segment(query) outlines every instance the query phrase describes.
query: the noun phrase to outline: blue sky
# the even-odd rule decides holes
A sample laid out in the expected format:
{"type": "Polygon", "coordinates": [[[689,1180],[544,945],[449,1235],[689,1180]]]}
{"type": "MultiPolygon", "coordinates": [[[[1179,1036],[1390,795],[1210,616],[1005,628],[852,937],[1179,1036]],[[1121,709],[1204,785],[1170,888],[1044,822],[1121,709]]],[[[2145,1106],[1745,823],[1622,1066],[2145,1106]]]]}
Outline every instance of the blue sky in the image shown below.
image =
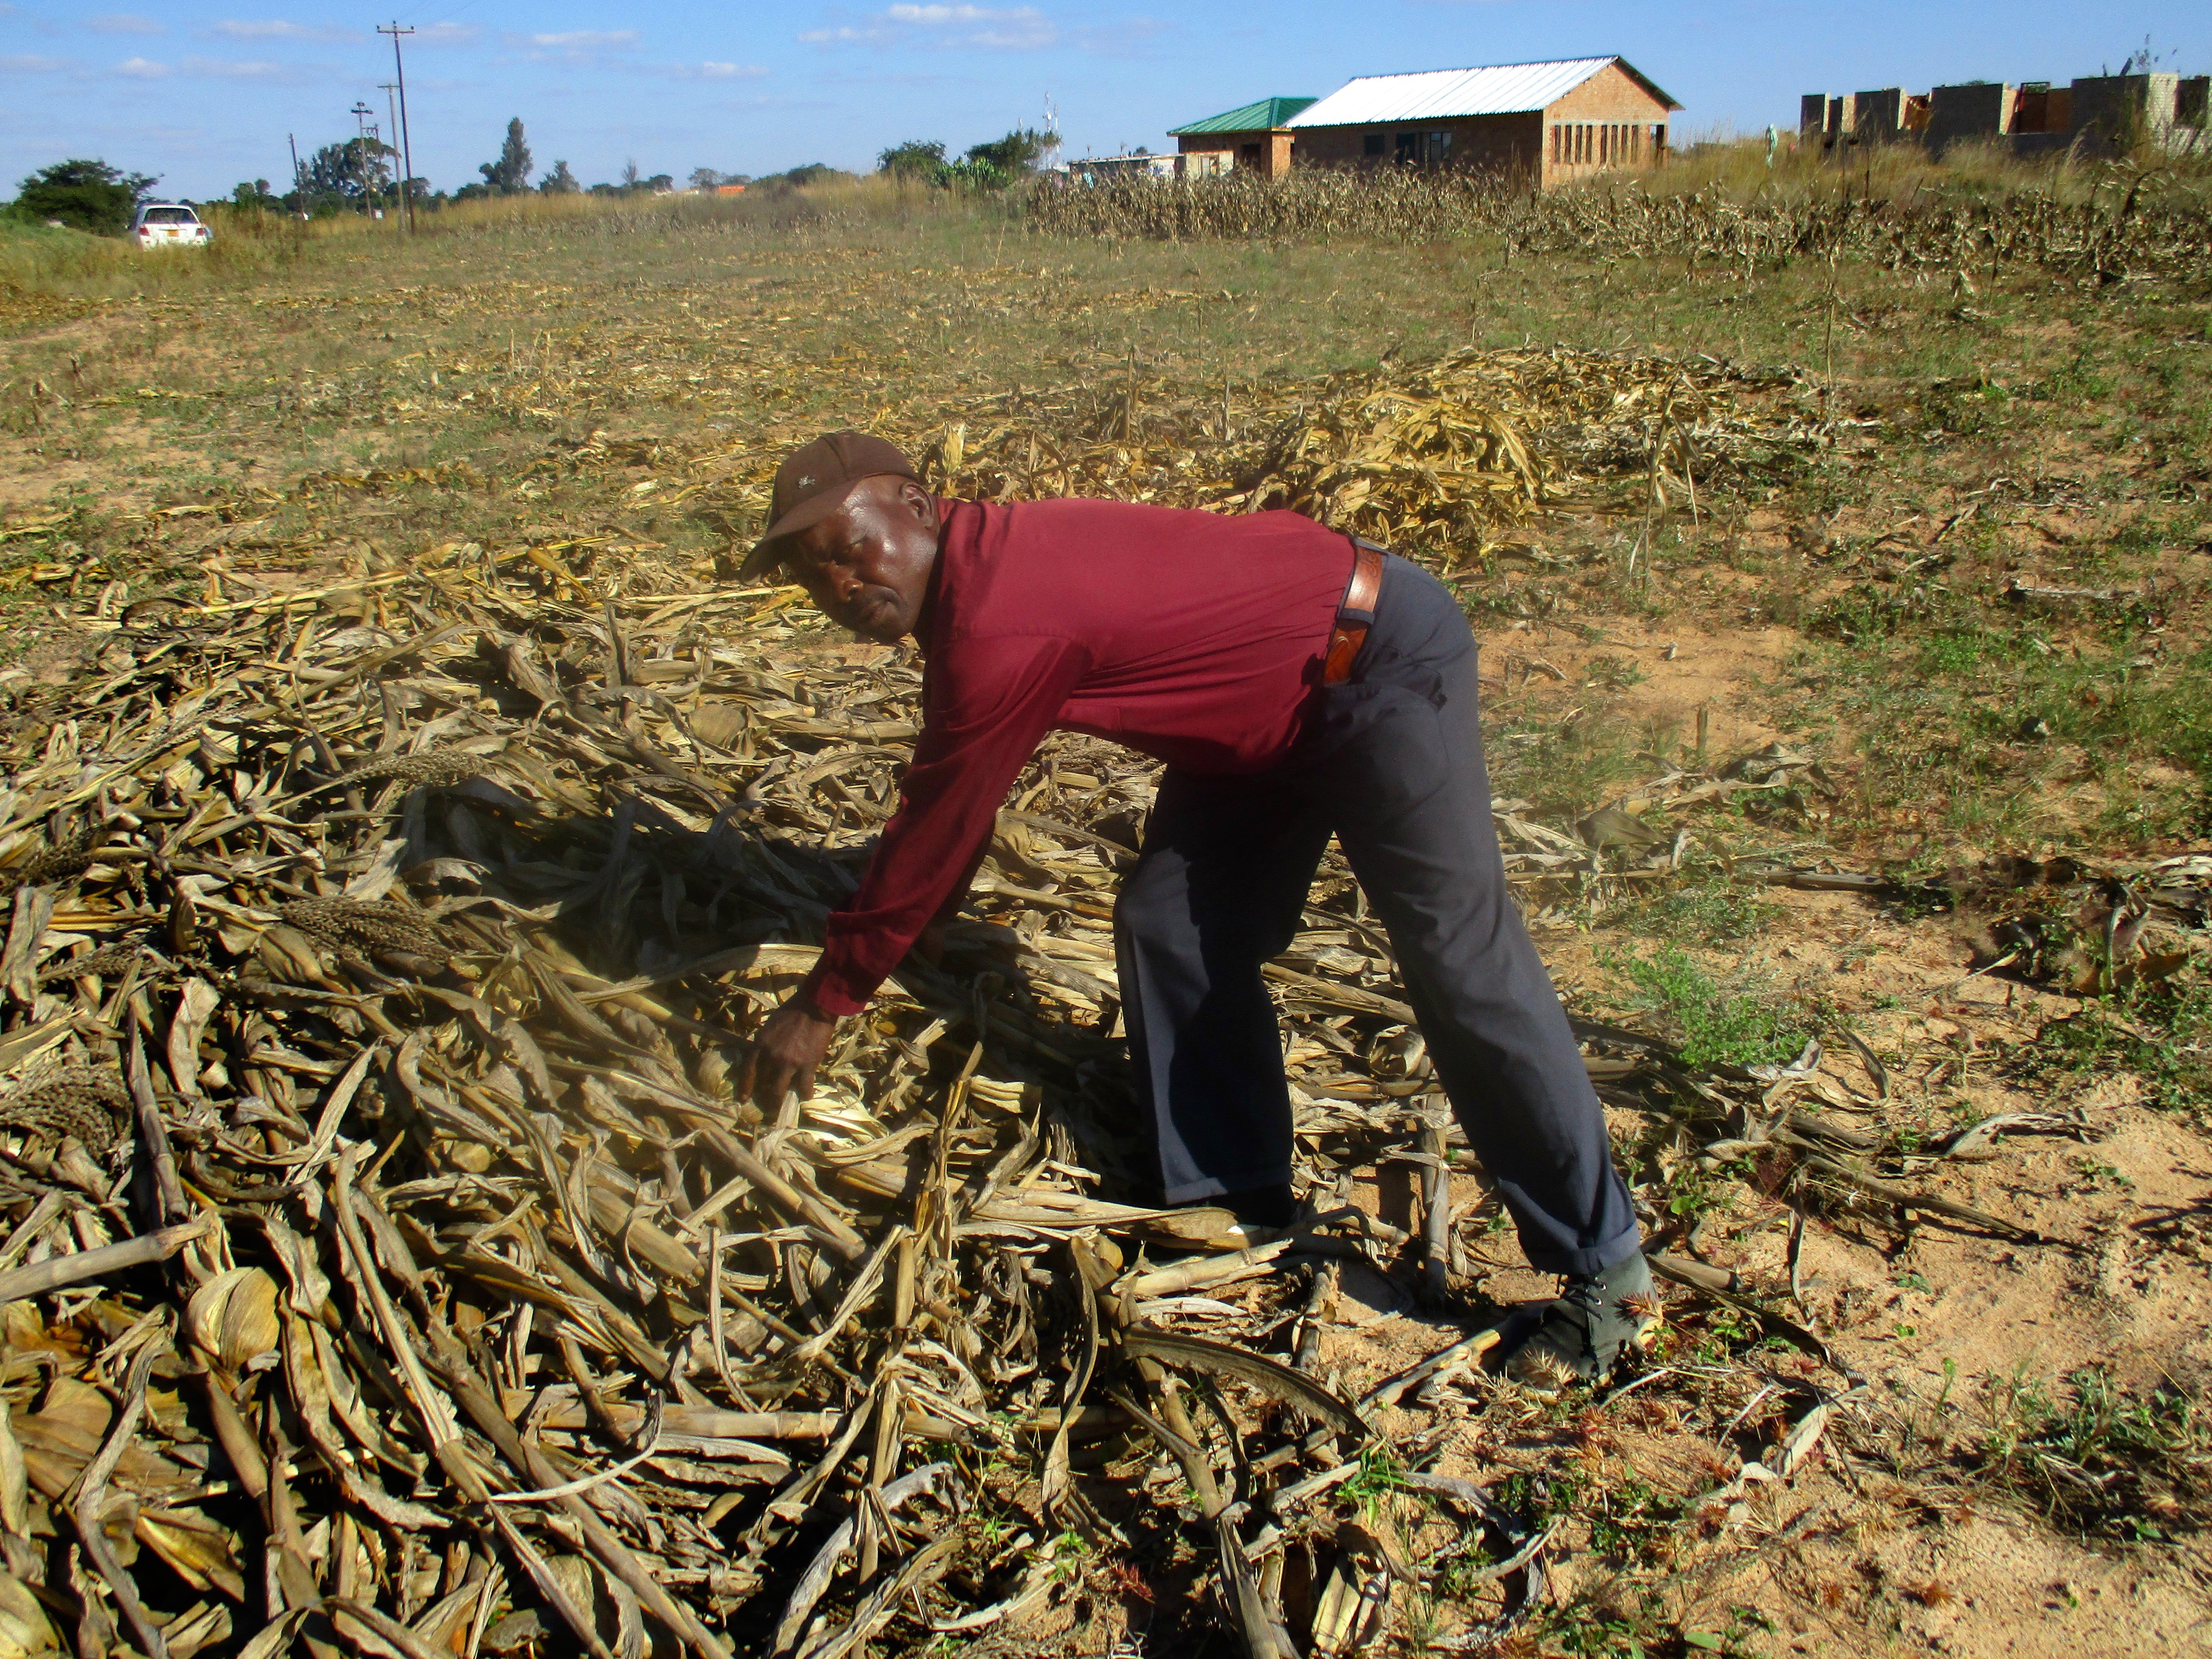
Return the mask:
{"type": "MultiPolygon", "coordinates": [[[[1266,94],[1325,94],[1354,74],[1619,52],[1684,102],[1680,131],[1794,124],[1799,94],[1984,78],[2063,80],[2113,66],[2145,40],[2183,73],[2212,71],[2212,8],[2201,0],[1929,4],[1927,0],[1733,0],[1662,6],[1606,0],[1286,0],[1273,5],[1142,0],[973,3],[969,0],[812,0],[797,6],[701,5],[674,0],[441,0],[398,18],[411,26],[406,67],[416,171],[443,189],[468,181],[496,149],[507,117],[520,115],[540,170],[563,157],[585,182],[612,179],[632,156],[647,174],[701,167],[757,174],[814,161],[861,168],[884,146],[908,137],[941,138],[955,149],[1040,119],[1049,97],[1071,154],[1166,147],[1166,128],[1266,94]]],[[[36,166],[87,155],[162,177],[165,194],[212,196],[242,179],[288,177],[287,132],[308,149],[352,134],[356,99],[383,112],[392,57],[371,15],[253,0],[246,10],[183,0],[0,0],[0,195],[36,166]]]]}

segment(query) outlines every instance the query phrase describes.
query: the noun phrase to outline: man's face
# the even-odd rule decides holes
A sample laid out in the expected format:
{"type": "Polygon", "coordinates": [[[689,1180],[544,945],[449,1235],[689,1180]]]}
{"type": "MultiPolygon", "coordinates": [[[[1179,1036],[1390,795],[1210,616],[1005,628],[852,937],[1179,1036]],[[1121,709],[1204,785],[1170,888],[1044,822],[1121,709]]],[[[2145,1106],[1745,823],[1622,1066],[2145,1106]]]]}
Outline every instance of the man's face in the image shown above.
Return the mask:
{"type": "Polygon", "coordinates": [[[861,637],[888,645],[913,632],[920,617],[936,551],[939,529],[935,503],[924,489],[909,480],[885,477],[858,483],[837,510],[793,537],[785,568],[821,611],[861,637]]]}

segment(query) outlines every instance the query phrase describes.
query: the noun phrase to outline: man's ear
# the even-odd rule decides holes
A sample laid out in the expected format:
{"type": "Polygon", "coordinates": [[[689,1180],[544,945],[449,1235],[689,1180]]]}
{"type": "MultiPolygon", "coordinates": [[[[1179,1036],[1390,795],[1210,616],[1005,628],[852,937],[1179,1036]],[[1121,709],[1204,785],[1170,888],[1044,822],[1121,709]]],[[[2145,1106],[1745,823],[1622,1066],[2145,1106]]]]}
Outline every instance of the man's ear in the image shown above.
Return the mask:
{"type": "Polygon", "coordinates": [[[924,527],[933,532],[939,528],[938,507],[935,496],[917,481],[902,478],[899,482],[900,500],[924,527]]]}

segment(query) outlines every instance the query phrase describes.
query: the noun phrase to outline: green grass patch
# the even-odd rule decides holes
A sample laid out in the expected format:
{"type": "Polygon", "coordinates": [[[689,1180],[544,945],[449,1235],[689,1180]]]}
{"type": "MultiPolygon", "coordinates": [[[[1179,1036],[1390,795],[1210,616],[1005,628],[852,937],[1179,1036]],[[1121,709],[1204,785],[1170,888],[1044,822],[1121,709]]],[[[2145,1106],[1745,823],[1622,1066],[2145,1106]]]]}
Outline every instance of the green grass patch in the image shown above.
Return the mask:
{"type": "Polygon", "coordinates": [[[1764,888],[1735,883],[1718,872],[1705,880],[1692,880],[1623,908],[1615,919],[1629,931],[1646,938],[1685,939],[1700,945],[1714,946],[1734,944],[1756,936],[1783,908],[1763,896],[1764,888]]]}
{"type": "Polygon", "coordinates": [[[1693,1069],[1789,1064],[1802,1049],[1811,1030],[1800,1012],[1746,971],[1724,981],[1716,978],[1680,946],[1661,944],[1646,955],[1630,957],[1600,952],[1600,963],[1625,978],[1633,988],[1629,1005],[1639,1012],[1656,1015],[1679,1048],[1686,1064],[1693,1069]]]}
{"type": "MultiPolygon", "coordinates": [[[[1813,618],[1813,632],[1834,641],[1821,663],[1818,708],[1856,727],[1860,781],[1844,809],[1872,828],[1897,822],[1993,842],[2038,839],[2106,848],[2201,834],[2212,824],[2212,643],[2176,636],[2158,600],[2094,602],[2092,617],[2051,617],[1995,608],[1935,585],[1898,588],[1865,583],[1833,599],[1813,618]]],[[[2194,534],[2195,526],[2174,524],[2142,532],[2194,534]]]]}
{"type": "Polygon", "coordinates": [[[2116,1003],[2087,1002],[2075,1014],[2047,1023],[2023,1058],[2027,1078],[2043,1085],[2078,1086],[2120,1073],[2132,1073],[2141,1080],[2150,1104],[2169,1111],[2212,1117],[2212,986],[2195,974],[2187,974],[2134,992],[2116,1003]]]}
{"type": "Polygon", "coordinates": [[[2146,1392],[2124,1388],[2099,1369],[2076,1370],[2054,1388],[2020,1374],[1988,1379],[1982,1404],[1986,1425],[1967,1459],[1976,1471],[2035,1504],[2054,1519],[2082,1530],[2138,1541],[2159,1541],[2200,1530],[2212,1519],[2212,1418],[2192,1395],[2164,1384],[2146,1392]]]}

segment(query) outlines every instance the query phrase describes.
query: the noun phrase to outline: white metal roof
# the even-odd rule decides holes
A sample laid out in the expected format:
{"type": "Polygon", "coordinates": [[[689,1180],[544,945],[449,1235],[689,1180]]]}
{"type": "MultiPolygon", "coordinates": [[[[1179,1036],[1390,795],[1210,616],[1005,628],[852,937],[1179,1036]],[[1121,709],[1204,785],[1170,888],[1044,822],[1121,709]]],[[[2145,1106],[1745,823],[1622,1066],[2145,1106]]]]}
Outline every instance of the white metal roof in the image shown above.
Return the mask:
{"type": "Polygon", "coordinates": [[[1601,58],[1405,73],[1358,77],[1291,118],[1286,125],[1292,129],[1363,125],[1536,111],[1544,108],[1618,59],[1601,58]]]}

